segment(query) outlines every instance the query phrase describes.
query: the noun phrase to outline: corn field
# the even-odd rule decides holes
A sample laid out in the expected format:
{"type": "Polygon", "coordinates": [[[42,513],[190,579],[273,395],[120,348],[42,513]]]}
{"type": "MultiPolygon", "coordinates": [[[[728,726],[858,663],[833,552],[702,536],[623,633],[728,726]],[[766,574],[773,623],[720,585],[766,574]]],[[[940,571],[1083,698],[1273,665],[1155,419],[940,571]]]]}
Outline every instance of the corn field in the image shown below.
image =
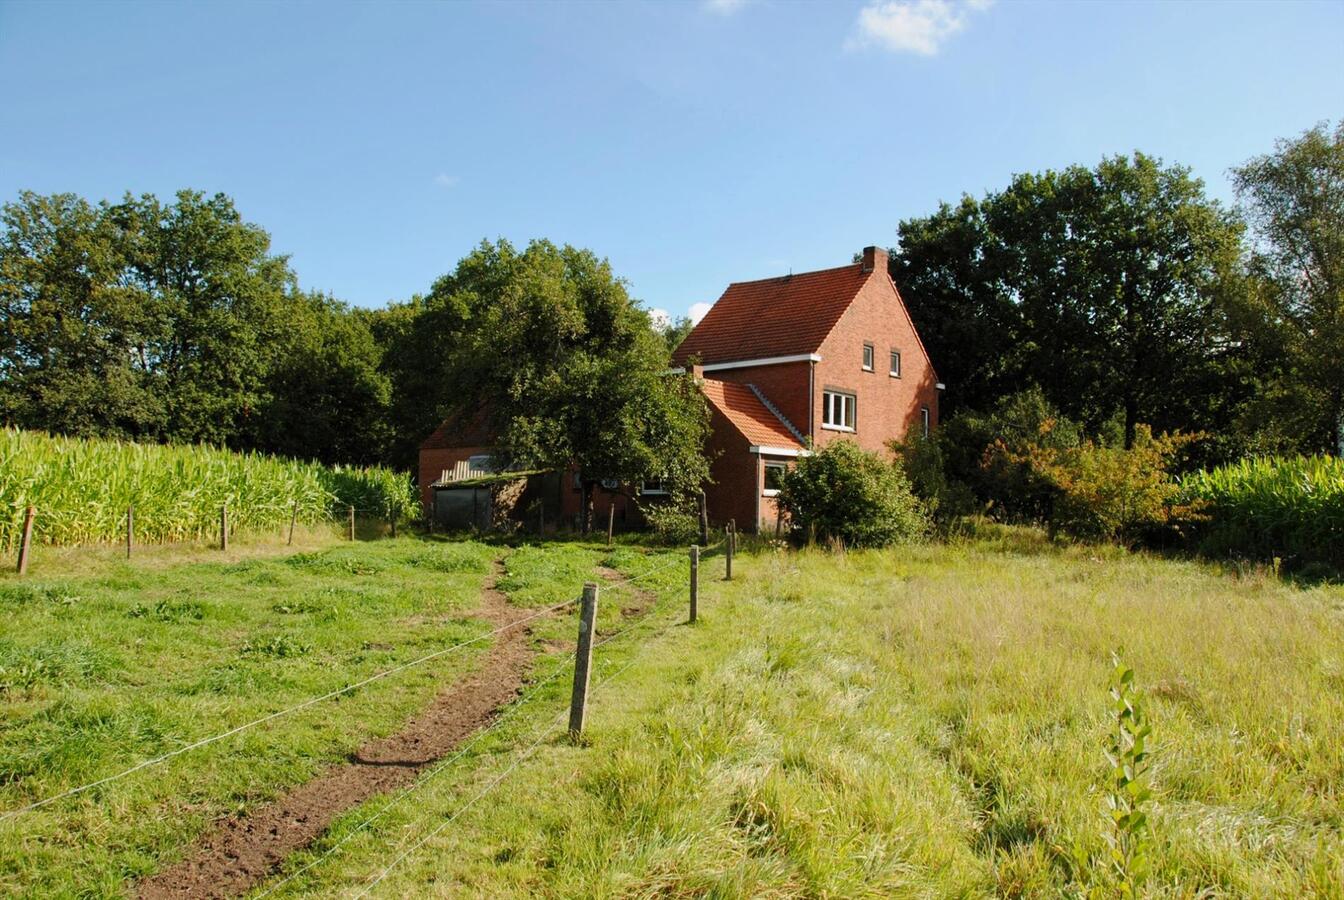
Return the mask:
{"type": "Polygon", "coordinates": [[[1344,458],[1315,456],[1311,457],[1250,459],[1189,476],[1181,483],[1187,498],[1207,501],[1210,519],[1202,529],[1201,550],[1212,555],[1238,555],[1262,559],[1277,557],[1294,566],[1322,564],[1344,569],[1344,458]]]}
{"type": "Polygon", "coordinates": [[[252,453],[238,453],[203,445],[154,445],[112,440],[67,438],[7,428],[0,432],[0,546],[6,551],[17,545],[26,506],[37,508],[33,539],[41,543],[71,545],[124,540],[127,507],[133,505],[136,541],[156,544],[217,538],[221,505],[228,505],[231,531],[278,530],[286,526],[297,502],[298,521],[307,525],[328,521],[351,505],[366,515],[409,517],[416,514],[417,501],[409,477],[381,467],[332,467],[252,453]]]}

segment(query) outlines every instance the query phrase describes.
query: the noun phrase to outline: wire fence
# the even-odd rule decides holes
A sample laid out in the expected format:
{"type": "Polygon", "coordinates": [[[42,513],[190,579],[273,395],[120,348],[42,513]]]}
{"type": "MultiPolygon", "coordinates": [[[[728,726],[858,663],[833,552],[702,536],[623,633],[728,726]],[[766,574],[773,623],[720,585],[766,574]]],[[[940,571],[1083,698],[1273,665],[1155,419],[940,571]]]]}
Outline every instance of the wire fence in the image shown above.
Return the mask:
{"type": "MultiPolygon", "coordinates": [[[[576,675],[570,710],[561,709],[514,757],[511,763],[470,797],[447,818],[394,857],[361,888],[356,896],[362,898],[374,890],[395,868],[436,837],[505,780],[540,748],[569,712],[573,729],[573,705],[586,703],[589,693],[587,674],[592,652],[637,631],[648,631],[655,620],[652,615],[640,616],[615,632],[591,642],[596,617],[597,587],[591,584],[582,596],[549,606],[477,636],[425,654],[362,679],[193,742],[134,765],[116,773],[0,813],[0,823],[12,821],[22,815],[141,772],[188,753],[351,692],[388,677],[445,656],[579,603],[583,604],[578,649],[572,662],[564,663],[535,684],[486,726],[367,816],[321,854],[267,888],[259,897],[271,896],[332,857],[357,836],[364,833],[390,811],[435,780],[506,723],[518,716],[555,681],[567,673],[577,673],[581,660],[585,669],[582,680],[576,675]],[[590,642],[585,646],[583,630],[587,626],[590,642]]],[[[697,559],[726,548],[728,577],[736,536],[730,532],[724,539],[704,549],[692,548],[690,566],[691,621],[694,623],[699,574],[697,559]]],[[[612,587],[627,590],[659,574],[687,564],[686,558],[673,558],[631,576],[622,575],[612,587]]],[[[607,686],[641,660],[637,652],[614,673],[603,675],[597,687],[607,686]]],[[[649,639],[660,637],[680,621],[665,622],[649,639]]]]}
{"type": "Polygon", "coordinates": [[[1,822],[115,781],[165,762],[173,758],[353,691],[390,676],[449,654],[574,604],[577,597],[552,606],[478,636],[421,656],[353,683],[271,713],[139,763],[122,771],[0,814],[1,822]]]}

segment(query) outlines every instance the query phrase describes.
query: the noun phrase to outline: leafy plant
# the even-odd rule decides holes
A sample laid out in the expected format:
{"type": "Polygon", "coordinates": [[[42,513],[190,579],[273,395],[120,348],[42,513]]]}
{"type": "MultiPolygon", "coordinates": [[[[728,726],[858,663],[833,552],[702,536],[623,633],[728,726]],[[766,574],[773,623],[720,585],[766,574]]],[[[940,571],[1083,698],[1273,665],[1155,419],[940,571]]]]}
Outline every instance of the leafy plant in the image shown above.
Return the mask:
{"type": "Polygon", "coordinates": [[[1089,540],[1135,540],[1149,530],[1198,517],[1197,507],[1180,503],[1180,485],[1168,472],[1179,450],[1199,438],[1195,435],[1174,434],[1154,437],[1147,425],[1138,425],[1132,448],[1108,447],[1089,441],[1068,449],[1030,444],[1024,452],[1008,454],[1011,459],[1024,462],[1057,491],[1049,518],[1050,527],[1089,540]]]}
{"type": "Polygon", "coordinates": [[[310,524],[326,521],[351,505],[376,517],[395,511],[403,519],[415,514],[419,502],[407,475],[379,467],[334,467],[254,453],[238,453],[206,445],[156,445],[113,440],[69,438],[7,428],[0,430],[0,550],[9,551],[18,539],[26,506],[36,506],[35,541],[64,545],[124,540],[127,506],[135,505],[135,540],[151,544],[216,538],[221,505],[228,505],[231,527],[237,530],[279,530],[287,526],[296,509],[299,522],[310,524]]]}
{"type": "Polygon", "coordinates": [[[864,450],[852,441],[834,441],[810,456],[800,457],[796,466],[785,475],[777,500],[788,514],[794,537],[827,542],[834,540],[851,547],[873,547],[914,540],[927,532],[929,523],[924,505],[915,497],[900,464],[864,450]]]}
{"type": "Polygon", "coordinates": [[[671,546],[686,546],[699,542],[699,522],[697,512],[690,506],[673,502],[667,503],[649,503],[642,507],[642,513],[649,524],[659,543],[671,546]]]}
{"type": "Polygon", "coordinates": [[[1134,670],[1123,662],[1118,651],[1112,654],[1113,670],[1110,692],[1115,726],[1105,752],[1110,767],[1106,805],[1112,827],[1105,836],[1110,849],[1111,865],[1122,897],[1133,897],[1147,874],[1149,862],[1150,830],[1144,807],[1152,795],[1146,781],[1149,769],[1146,741],[1151,733],[1140,695],[1134,687],[1134,670]]]}
{"type": "Polygon", "coordinates": [[[1290,566],[1322,565],[1344,570],[1344,459],[1326,456],[1251,459],[1186,476],[1180,485],[1185,502],[1204,502],[1208,508],[1208,520],[1198,531],[1198,547],[1206,553],[1220,555],[1235,554],[1266,560],[1282,556],[1290,566]]]}

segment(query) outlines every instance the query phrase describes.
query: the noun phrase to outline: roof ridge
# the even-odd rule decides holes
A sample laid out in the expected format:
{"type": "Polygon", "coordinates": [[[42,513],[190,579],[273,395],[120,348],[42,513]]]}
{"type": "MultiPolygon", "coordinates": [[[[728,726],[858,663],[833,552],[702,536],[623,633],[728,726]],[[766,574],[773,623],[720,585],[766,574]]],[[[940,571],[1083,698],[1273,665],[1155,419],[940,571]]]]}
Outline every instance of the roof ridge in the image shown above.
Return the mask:
{"type": "Polygon", "coordinates": [[[767,409],[776,416],[802,446],[807,447],[807,441],[802,434],[793,424],[764,394],[753,382],[746,385],[767,409]]]}
{"type": "Polygon", "coordinates": [[[787,280],[812,275],[818,275],[831,273],[863,265],[859,262],[839,266],[803,272],[792,272],[784,274],[743,281],[735,281],[729,282],[729,287],[754,284],[772,281],[787,280]]]}

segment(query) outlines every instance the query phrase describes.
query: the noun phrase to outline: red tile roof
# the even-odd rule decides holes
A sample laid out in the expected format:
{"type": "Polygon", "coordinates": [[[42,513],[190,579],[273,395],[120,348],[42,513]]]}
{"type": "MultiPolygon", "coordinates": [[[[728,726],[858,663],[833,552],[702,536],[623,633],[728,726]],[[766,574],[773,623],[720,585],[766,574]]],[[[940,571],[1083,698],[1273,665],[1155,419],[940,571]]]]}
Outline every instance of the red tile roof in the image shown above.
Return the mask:
{"type": "Polygon", "coordinates": [[[730,284],[724,293],[673,354],[673,365],[682,366],[692,356],[699,356],[702,364],[812,353],[816,352],[871,273],[863,271],[861,262],[847,266],[756,281],[730,284]]]}
{"type": "Polygon", "coordinates": [[[792,449],[804,449],[785,423],[769,409],[748,385],[705,379],[701,385],[707,398],[751,444],[792,449]]]}

